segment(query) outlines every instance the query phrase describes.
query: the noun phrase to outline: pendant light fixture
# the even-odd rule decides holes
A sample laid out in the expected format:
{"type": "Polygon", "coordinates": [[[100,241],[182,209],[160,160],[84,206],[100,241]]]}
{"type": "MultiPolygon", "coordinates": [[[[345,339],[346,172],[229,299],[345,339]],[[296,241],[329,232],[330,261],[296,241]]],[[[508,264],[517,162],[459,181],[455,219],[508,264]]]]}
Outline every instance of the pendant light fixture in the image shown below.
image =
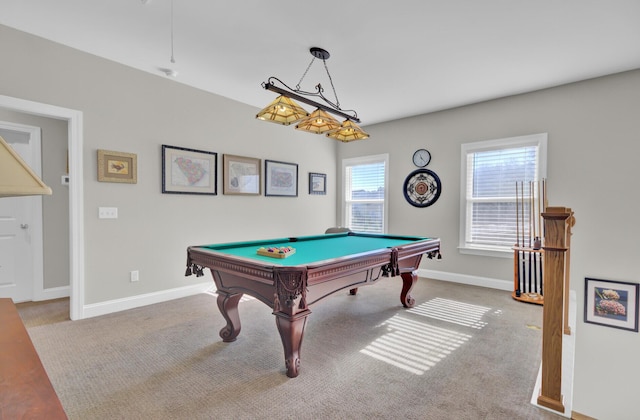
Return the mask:
{"type": "Polygon", "coordinates": [[[277,98],[257,114],[256,118],[266,121],[286,125],[297,123],[295,127],[298,130],[316,134],[325,134],[330,137],[343,142],[364,139],[370,137],[356,123],[360,122],[355,110],[342,110],[326,62],[330,56],[329,52],[319,47],[311,47],[310,52],[313,57],[295,88],[291,88],[279,79],[272,76],[265,82],[261,84],[263,88],[279,94],[277,98]],[[324,89],[320,83],[315,86],[316,92],[309,92],[301,90],[300,85],[316,59],[322,60],[334,94],[335,102],[324,96],[324,89]],[[310,115],[299,105],[295,101],[301,102],[316,108],[310,115]],[[346,119],[341,125],[330,113],[346,119]],[[324,103],[318,102],[310,98],[320,98],[324,103]]]}

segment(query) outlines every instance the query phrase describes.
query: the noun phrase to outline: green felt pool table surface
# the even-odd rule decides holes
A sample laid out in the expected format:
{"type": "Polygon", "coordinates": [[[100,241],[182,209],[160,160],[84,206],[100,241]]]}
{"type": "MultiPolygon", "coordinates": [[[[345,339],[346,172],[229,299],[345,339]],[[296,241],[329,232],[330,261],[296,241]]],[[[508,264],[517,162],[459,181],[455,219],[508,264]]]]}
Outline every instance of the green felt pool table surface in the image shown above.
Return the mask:
{"type": "Polygon", "coordinates": [[[233,256],[259,261],[272,265],[290,266],[309,265],[323,261],[370,252],[382,249],[391,248],[405,245],[429,238],[405,236],[391,236],[374,234],[350,233],[341,233],[299,237],[295,238],[283,238],[258,241],[240,242],[224,244],[206,245],[201,248],[233,256]],[[258,255],[257,250],[261,247],[284,247],[289,245],[295,249],[295,253],[285,258],[277,258],[258,255]]]}
{"type": "Polygon", "coordinates": [[[374,284],[386,277],[401,277],[400,303],[405,307],[410,308],[416,303],[410,293],[417,280],[417,270],[424,254],[429,258],[440,258],[440,240],[436,238],[363,233],[359,232],[342,233],[194,246],[187,249],[187,275],[203,276],[205,269],[209,270],[216,286],[217,304],[227,324],[220,331],[220,337],[226,342],[233,342],[241,331],[238,304],[243,295],[247,294],[260,300],[271,308],[283,344],[287,377],[297,377],[300,364],[300,349],[307,317],[312,313],[309,308],[329,296],[342,290],[348,290],[350,295],[355,295],[359,287],[374,284]],[[293,247],[297,252],[285,258],[275,258],[258,254],[258,249],[271,247],[293,247]]]}

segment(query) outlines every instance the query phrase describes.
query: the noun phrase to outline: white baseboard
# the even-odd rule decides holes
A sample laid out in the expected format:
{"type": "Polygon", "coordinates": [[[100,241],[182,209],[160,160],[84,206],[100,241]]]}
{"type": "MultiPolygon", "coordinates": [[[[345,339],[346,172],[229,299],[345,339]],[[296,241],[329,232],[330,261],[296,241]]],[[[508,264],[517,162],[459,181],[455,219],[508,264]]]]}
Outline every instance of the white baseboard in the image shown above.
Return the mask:
{"type": "Polygon", "coordinates": [[[61,287],[57,287],[45,289],[37,290],[34,291],[33,301],[40,301],[56,299],[60,298],[69,297],[70,295],[70,286],[63,286],[61,287]]]}
{"type": "Polygon", "coordinates": [[[513,291],[513,282],[505,280],[461,274],[425,269],[418,269],[416,274],[420,277],[430,278],[436,280],[448,281],[458,283],[508,291],[513,291]]]}
{"type": "Polygon", "coordinates": [[[84,305],[83,310],[83,318],[89,318],[144,306],[152,304],[159,303],[192,295],[209,291],[215,290],[215,285],[210,281],[199,284],[156,292],[92,304],[84,305]]]}
{"type": "MultiPolygon", "coordinates": [[[[215,286],[210,282],[206,282],[195,285],[172,289],[92,304],[84,305],[83,310],[83,318],[89,318],[148,305],[158,303],[188,296],[209,291],[215,291],[215,286]]],[[[513,286],[511,282],[503,280],[452,273],[423,269],[419,269],[417,274],[421,277],[431,278],[437,280],[448,281],[465,284],[510,291],[513,286]]]]}

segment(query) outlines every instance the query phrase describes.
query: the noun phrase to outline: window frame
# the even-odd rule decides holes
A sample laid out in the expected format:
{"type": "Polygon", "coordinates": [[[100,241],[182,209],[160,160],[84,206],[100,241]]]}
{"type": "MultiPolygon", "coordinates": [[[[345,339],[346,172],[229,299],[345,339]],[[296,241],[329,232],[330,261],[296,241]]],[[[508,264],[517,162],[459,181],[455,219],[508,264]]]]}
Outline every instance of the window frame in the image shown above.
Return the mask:
{"type": "MultiPolygon", "coordinates": [[[[534,146],[538,147],[537,156],[537,173],[535,178],[538,180],[545,179],[547,175],[547,149],[548,133],[539,133],[535,134],[461,144],[461,171],[460,204],[459,242],[458,249],[460,253],[475,255],[508,258],[512,258],[513,252],[510,246],[486,245],[488,244],[476,245],[467,242],[467,231],[471,223],[472,214],[470,207],[474,201],[470,201],[467,197],[468,189],[468,175],[468,154],[486,151],[534,146]]],[[[514,185],[514,201],[516,194],[514,185]]]]}
{"type": "Polygon", "coordinates": [[[349,228],[349,223],[347,220],[347,215],[348,203],[357,202],[361,203],[366,202],[379,203],[381,199],[371,200],[347,200],[347,193],[348,191],[347,186],[348,181],[347,176],[347,167],[352,166],[364,165],[382,162],[384,162],[385,171],[384,176],[384,191],[383,206],[382,229],[383,234],[387,234],[388,224],[388,211],[389,179],[389,154],[379,154],[366,156],[342,159],[341,213],[341,225],[349,228]]]}

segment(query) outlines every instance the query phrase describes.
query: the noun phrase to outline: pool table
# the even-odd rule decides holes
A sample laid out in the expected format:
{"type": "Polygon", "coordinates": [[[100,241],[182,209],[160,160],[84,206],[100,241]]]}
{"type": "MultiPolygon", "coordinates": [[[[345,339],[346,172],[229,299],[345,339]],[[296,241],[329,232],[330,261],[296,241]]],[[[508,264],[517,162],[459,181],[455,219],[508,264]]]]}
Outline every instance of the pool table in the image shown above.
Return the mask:
{"type": "Polygon", "coordinates": [[[415,303],[410,293],[417,279],[416,271],[424,254],[429,258],[440,257],[440,239],[434,238],[344,232],[332,234],[197,246],[187,247],[187,275],[203,276],[205,268],[209,268],[218,292],[217,304],[227,324],[219,333],[224,342],[234,341],[240,332],[241,325],[237,306],[243,294],[252,295],[272,308],[284,348],[286,373],[291,378],[298,376],[300,365],[300,350],[307,318],[311,314],[310,307],[329,295],[341,290],[346,290],[355,295],[358,287],[373,284],[384,277],[402,276],[402,287],[400,301],[404,307],[412,307],[415,303]],[[285,258],[276,258],[257,254],[258,248],[274,248],[291,247],[296,251],[285,258]]]}

